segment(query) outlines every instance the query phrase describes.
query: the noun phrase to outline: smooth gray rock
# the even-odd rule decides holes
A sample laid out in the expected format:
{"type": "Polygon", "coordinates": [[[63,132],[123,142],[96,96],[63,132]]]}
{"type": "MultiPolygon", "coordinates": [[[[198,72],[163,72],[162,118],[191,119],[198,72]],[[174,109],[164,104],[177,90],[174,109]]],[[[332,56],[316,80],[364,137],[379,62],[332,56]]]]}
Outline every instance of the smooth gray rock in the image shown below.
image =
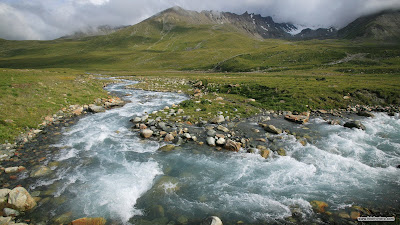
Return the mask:
{"type": "Polygon", "coordinates": [[[104,107],[95,105],[89,105],[89,111],[92,112],[96,113],[105,112],[106,110],[104,107]]]}
{"type": "Polygon", "coordinates": [[[140,133],[141,137],[146,138],[150,138],[153,134],[154,132],[152,130],[148,129],[142,129],[140,133]]]}
{"type": "Polygon", "coordinates": [[[20,215],[20,212],[16,210],[9,208],[4,208],[3,211],[4,215],[8,217],[9,216],[16,217],[20,215]]]}
{"type": "Polygon", "coordinates": [[[221,123],[225,121],[225,119],[223,115],[220,115],[210,120],[210,123],[212,123],[216,124],[221,123]]]}
{"type": "Polygon", "coordinates": [[[216,146],[215,140],[216,139],[212,137],[208,137],[206,141],[209,146],[216,146]]]}
{"type": "Polygon", "coordinates": [[[276,126],[270,125],[266,125],[264,128],[264,130],[270,133],[275,134],[281,134],[282,132],[282,130],[278,128],[274,127],[276,126]]]}
{"type": "Polygon", "coordinates": [[[216,131],[212,129],[211,129],[207,131],[207,136],[212,137],[214,137],[216,135],[216,131]]]}

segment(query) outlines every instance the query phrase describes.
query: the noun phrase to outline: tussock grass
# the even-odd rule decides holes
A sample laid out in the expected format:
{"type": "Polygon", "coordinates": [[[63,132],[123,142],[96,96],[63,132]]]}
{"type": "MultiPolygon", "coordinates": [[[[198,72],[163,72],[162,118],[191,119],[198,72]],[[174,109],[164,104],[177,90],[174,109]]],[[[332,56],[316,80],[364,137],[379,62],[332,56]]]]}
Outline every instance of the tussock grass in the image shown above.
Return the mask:
{"type": "Polygon", "coordinates": [[[54,70],[50,71],[44,70],[32,70],[0,69],[0,143],[6,141],[12,142],[16,135],[28,128],[36,128],[43,120],[45,116],[52,115],[61,109],[70,105],[91,103],[97,98],[106,97],[107,93],[102,89],[103,83],[95,79],[91,76],[70,70],[54,70]]]}

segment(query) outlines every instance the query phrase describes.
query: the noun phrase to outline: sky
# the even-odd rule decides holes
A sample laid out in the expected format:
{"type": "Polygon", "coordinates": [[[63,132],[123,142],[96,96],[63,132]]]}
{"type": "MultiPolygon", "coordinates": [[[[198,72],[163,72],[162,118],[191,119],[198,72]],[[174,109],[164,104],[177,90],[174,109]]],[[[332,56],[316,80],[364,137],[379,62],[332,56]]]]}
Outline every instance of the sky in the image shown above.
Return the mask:
{"type": "Polygon", "coordinates": [[[246,11],[264,16],[272,16],[276,22],[286,22],[315,27],[328,27],[333,26],[337,28],[343,27],[360,16],[386,9],[400,9],[400,0],[228,0],[203,0],[199,1],[187,0],[0,0],[0,38],[14,40],[46,40],[53,39],[79,31],[84,31],[90,27],[94,28],[103,25],[119,26],[135,24],[169,7],[179,6],[185,9],[200,11],[205,10],[216,10],[241,14],[246,11]]]}

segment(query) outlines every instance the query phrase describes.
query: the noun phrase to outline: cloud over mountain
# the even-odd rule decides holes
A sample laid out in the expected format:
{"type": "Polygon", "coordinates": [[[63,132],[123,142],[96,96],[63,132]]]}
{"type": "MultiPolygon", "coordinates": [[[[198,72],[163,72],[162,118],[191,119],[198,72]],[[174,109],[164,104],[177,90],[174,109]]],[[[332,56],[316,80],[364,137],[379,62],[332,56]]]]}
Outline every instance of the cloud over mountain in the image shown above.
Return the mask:
{"type": "Polygon", "coordinates": [[[52,39],[78,31],[82,31],[90,27],[96,27],[102,25],[132,25],[167,8],[177,5],[183,8],[197,11],[208,10],[228,11],[241,14],[246,11],[260,14],[264,16],[272,16],[279,22],[288,22],[306,25],[341,27],[362,15],[386,9],[400,8],[400,2],[396,0],[338,0],[334,1],[328,0],[306,0],[302,1],[288,0],[233,0],[229,1],[215,0],[190,1],[184,0],[69,0],[0,0],[0,38],[21,40],[28,39],[52,39]]]}

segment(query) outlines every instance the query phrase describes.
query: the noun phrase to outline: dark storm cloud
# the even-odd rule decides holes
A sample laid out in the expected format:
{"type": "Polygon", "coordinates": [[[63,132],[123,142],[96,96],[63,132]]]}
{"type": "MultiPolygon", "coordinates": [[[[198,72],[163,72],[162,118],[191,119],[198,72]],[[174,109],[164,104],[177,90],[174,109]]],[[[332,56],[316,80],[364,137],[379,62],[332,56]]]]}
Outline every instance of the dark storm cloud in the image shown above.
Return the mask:
{"type": "Polygon", "coordinates": [[[102,25],[132,25],[165,9],[177,5],[187,9],[200,11],[204,10],[214,10],[234,12],[240,14],[246,11],[260,14],[264,16],[270,15],[279,22],[290,22],[303,25],[320,26],[326,27],[331,26],[341,27],[364,14],[391,8],[400,8],[400,1],[396,0],[306,0],[233,0],[229,1],[217,0],[204,0],[200,1],[178,0],[75,0],[0,0],[0,38],[21,40],[26,39],[52,39],[81,30],[102,25]]]}

